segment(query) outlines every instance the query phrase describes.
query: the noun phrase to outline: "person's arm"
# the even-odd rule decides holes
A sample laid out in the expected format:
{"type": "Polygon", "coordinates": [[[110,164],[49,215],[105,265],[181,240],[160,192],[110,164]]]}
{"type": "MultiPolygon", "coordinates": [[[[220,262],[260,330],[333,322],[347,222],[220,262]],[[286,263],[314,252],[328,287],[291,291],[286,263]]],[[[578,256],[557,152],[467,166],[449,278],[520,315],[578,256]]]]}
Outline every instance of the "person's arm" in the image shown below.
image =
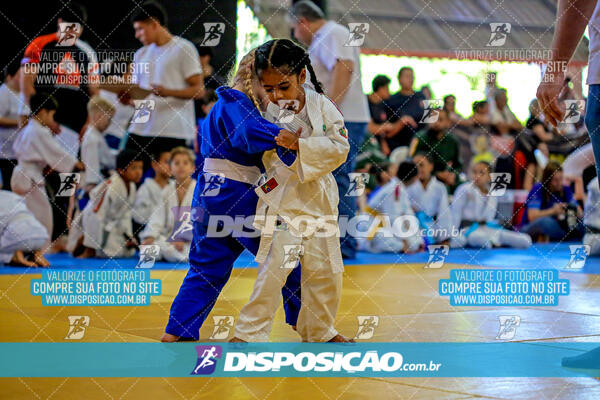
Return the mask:
{"type": "Polygon", "coordinates": [[[453,225],[458,229],[460,226],[462,221],[463,211],[465,207],[467,199],[467,195],[466,190],[469,184],[465,183],[457,188],[454,194],[452,202],[450,205],[450,209],[453,221],[453,225]]]}
{"type": "Polygon", "coordinates": [[[530,223],[540,218],[550,216],[554,216],[564,212],[565,207],[565,203],[555,203],[552,207],[542,210],[538,208],[528,208],[528,216],[530,223]]]}
{"type": "Polygon", "coordinates": [[[557,12],[557,18],[552,47],[552,57],[548,61],[552,71],[546,72],[537,90],[537,97],[541,108],[550,123],[555,126],[563,119],[563,111],[559,103],[558,98],[562,89],[566,70],[566,65],[572,57],[593,14],[597,0],[559,0],[557,12]]]}
{"type": "Polygon", "coordinates": [[[260,153],[274,149],[278,146],[275,139],[281,132],[286,132],[293,135],[296,140],[297,136],[293,133],[283,129],[263,118],[258,111],[253,105],[245,105],[238,102],[227,106],[227,108],[221,106],[220,115],[217,119],[216,123],[220,128],[224,129],[228,138],[233,146],[242,149],[251,154],[260,153]]]}
{"type": "Polygon", "coordinates": [[[183,89],[169,89],[159,85],[153,85],[152,89],[155,95],[163,97],[174,97],[182,99],[199,99],[203,97],[205,92],[203,77],[200,73],[189,77],[185,80],[188,86],[183,89]]]}
{"type": "Polygon", "coordinates": [[[333,68],[332,75],[332,86],[329,90],[328,96],[337,104],[341,104],[351,83],[354,64],[352,60],[337,60],[337,61],[333,68]]]}

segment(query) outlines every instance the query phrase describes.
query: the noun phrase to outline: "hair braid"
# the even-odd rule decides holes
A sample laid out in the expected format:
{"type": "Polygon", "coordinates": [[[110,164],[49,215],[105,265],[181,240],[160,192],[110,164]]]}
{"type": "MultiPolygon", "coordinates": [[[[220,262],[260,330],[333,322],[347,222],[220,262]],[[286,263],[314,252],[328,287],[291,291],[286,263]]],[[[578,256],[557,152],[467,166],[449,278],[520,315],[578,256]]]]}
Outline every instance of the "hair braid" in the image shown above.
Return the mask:
{"type": "Polygon", "coordinates": [[[252,68],[247,67],[245,72],[244,81],[244,85],[246,92],[248,96],[252,101],[256,108],[259,110],[261,109],[258,101],[252,89],[252,68]]]}
{"type": "Polygon", "coordinates": [[[310,60],[308,54],[306,54],[306,59],[305,66],[309,73],[311,82],[314,87],[316,92],[320,94],[324,93],[321,82],[317,79],[316,74],[310,62],[310,60]]]}

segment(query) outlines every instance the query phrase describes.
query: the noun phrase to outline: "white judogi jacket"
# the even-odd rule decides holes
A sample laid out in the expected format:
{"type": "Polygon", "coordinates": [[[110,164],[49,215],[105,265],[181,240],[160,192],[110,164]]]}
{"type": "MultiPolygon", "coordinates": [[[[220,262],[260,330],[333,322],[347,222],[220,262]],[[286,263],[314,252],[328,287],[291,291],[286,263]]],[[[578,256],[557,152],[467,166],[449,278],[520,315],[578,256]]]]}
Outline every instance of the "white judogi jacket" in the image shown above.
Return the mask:
{"type": "Polygon", "coordinates": [[[85,132],[81,147],[81,158],[86,167],[84,184],[97,184],[105,179],[101,172],[102,169],[115,169],[116,155],[109,147],[102,133],[93,126],[89,126],[85,132]]]}
{"type": "Polygon", "coordinates": [[[31,118],[23,130],[17,137],[13,145],[13,149],[18,160],[18,164],[16,170],[18,169],[36,185],[40,185],[44,183],[43,170],[47,165],[59,172],[71,172],[78,159],[69,153],[64,145],[53,134],[50,129],[40,124],[35,118],[31,118]]]}
{"type": "Polygon", "coordinates": [[[117,172],[93,189],[90,193],[90,200],[82,212],[81,217],[84,239],[83,244],[100,252],[97,256],[116,257],[129,257],[135,253],[135,249],[125,247],[126,237],[133,237],[132,218],[132,208],[134,204],[136,193],[136,186],[134,182],[129,182],[129,193],[127,189],[125,183],[117,172]]]}
{"type": "MultiPolygon", "coordinates": [[[[261,215],[273,217],[278,215],[292,219],[304,215],[315,221],[320,217],[327,217],[328,224],[335,223],[337,230],[337,208],[339,200],[337,184],[331,172],[345,162],[350,147],[342,115],[330,99],[305,86],[305,107],[312,126],[312,132],[303,131],[299,143],[296,161],[289,167],[285,165],[274,150],[264,153],[263,162],[266,169],[266,183],[254,189],[260,199],[257,209],[257,217],[261,215]]],[[[327,249],[322,249],[323,253],[329,253],[332,266],[334,272],[343,271],[343,264],[339,247],[339,238],[333,233],[327,237],[327,249]]],[[[260,263],[264,262],[271,246],[272,236],[267,233],[261,236],[261,244],[255,260],[260,263]]],[[[264,228],[264,222],[257,218],[255,222],[258,229],[264,228]]],[[[314,228],[320,229],[322,224],[315,224],[314,228]]],[[[286,128],[285,124],[277,124],[286,128]]]]}
{"type": "MultiPolygon", "coordinates": [[[[155,207],[145,228],[140,234],[140,238],[143,239],[150,237],[157,239],[161,237],[167,240],[172,236],[175,225],[175,216],[173,212],[173,208],[178,207],[191,207],[196,181],[192,179],[181,204],[179,204],[176,189],[176,184],[173,180],[162,190],[162,199],[159,203],[155,203],[155,207]]],[[[190,212],[190,210],[184,209],[179,213],[182,218],[181,212],[190,212]]]]}
{"type": "MultiPolygon", "coordinates": [[[[398,178],[394,177],[386,184],[382,187],[368,200],[368,207],[375,211],[380,215],[389,217],[389,226],[383,226],[379,231],[382,233],[387,230],[388,235],[393,235],[392,227],[396,218],[404,216],[415,216],[405,186],[398,178]]],[[[404,238],[408,243],[409,249],[413,251],[417,250],[423,242],[419,234],[404,238]]],[[[399,241],[403,238],[393,238],[399,241]]],[[[379,240],[375,236],[372,240],[379,240]]],[[[387,219],[382,221],[387,224],[387,219]]]]}
{"type": "Polygon", "coordinates": [[[422,211],[430,217],[436,217],[435,229],[445,229],[449,237],[453,224],[452,217],[450,211],[447,191],[444,185],[432,176],[429,181],[426,187],[423,186],[420,180],[417,180],[406,189],[413,208],[416,212],[422,211]]]}
{"type": "Polygon", "coordinates": [[[465,182],[457,187],[454,194],[453,201],[451,205],[451,213],[453,217],[455,227],[459,228],[463,220],[469,221],[486,222],[490,222],[495,219],[497,208],[497,197],[493,196],[488,196],[480,191],[472,182],[465,182]]]}
{"type": "Polygon", "coordinates": [[[152,178],[146,178],[143,184],[139,187],[137,191],[135,204],[133,212],[133,218],[138,224],[146,225],[149,221],[151,216],[163,201],[163,191],[166,187],[162,187],[152,178]]]}

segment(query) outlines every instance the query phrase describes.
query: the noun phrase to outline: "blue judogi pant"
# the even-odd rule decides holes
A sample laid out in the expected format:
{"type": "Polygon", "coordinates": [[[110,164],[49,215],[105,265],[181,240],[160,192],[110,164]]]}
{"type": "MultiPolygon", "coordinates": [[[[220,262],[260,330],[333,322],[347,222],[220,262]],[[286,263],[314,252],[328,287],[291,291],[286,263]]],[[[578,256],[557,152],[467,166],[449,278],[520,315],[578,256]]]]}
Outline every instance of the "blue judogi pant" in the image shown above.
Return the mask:
{"type": "MultiPolygon", "coordinates": [[[[198,339],[200,328],[215,304],[220,293],[230,276],[234,262],[245,249],[256,255],[260,241],[260,237],[235,237],[231,234],[224,237],[208,237],[207,232],[210,216],[225,215],[232,217],[254,215],[258,199],[251,185],[227,179],[220,187],[219,195],[211,197],[200,196],[204,187],[203,179],[199,179],[195,189],[194,202],[192,210],[194,231],[189,257],[190,268],[171,307],[166,333],[182,337],[198,339]]],[[[282,291],[287,324],[296,325],[300,306],[300,265],[290,275],[282,291]]],[[[222,223],[219,229],[223,228],[222,223]]]]}

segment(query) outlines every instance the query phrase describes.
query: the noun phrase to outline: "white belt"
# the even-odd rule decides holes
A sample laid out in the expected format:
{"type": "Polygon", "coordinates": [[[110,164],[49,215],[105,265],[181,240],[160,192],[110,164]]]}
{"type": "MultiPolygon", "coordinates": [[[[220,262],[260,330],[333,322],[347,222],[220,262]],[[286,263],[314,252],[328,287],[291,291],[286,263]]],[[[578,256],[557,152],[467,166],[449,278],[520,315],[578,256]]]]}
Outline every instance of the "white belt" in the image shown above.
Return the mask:
{"type": "Polygon", "coordinates": [[[229,160],[225,159],[206,158],[204,161],[203,171],[207,173],[219,174],[225,177],[225,178],[234,180],[252,185],[256,185],[259,181],[262,175],[259,168],[255,166],[247,166],[241,165],[229,160]]]}

